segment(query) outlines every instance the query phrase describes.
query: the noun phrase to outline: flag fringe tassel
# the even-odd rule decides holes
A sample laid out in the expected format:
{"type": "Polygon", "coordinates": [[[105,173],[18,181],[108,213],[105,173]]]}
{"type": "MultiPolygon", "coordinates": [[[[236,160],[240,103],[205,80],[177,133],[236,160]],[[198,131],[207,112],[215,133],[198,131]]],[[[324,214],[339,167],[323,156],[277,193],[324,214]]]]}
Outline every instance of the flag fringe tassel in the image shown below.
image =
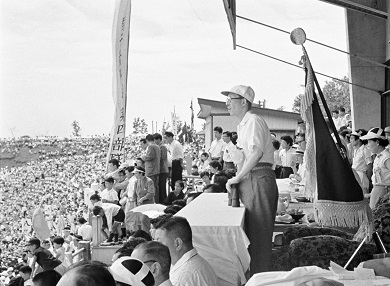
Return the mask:
{"type": "Polygon", "coordinates": [[[362,201],[354,202],[341,202],[326,200],[319,200],[315,201],[313,205],[314,209],[315,219],[320,225],[334,227],[343,227],[352,228],[359,227],[362,223],[372,222],[371,211],[369,206],[369,202],[366,198],[362,201]]]}

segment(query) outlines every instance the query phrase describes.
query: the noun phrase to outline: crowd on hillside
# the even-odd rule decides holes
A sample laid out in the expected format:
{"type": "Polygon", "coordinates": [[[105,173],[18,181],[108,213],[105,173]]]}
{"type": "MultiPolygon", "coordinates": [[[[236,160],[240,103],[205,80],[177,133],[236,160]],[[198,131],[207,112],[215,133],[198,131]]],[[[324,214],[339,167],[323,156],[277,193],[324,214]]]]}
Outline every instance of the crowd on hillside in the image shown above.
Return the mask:
{"type": "MultiPolygon", "coordinates": [[[[39,139],[30,139],[1,141],[2,152],[16,152],[19,147],[27,146],[35,153],[41,144],[58,147],[59,151],[52,155],[42,153],[39,160],[31,161],[20,167],[1,167],[0,172],[0,206],[1,276],[2,282],[8,283],[18,272],[23,273],[19,268],[31,259],[31,253],[42,247],[50,250],[55,259],[59,259],[58,249],[65,247],[68,251],[70,246],[85,238],[80,230],[89,221],[91,214],[104,216],[103,231],[107,243],[129,238],[128,220],[131,209],[146,204],[156,203],[168,205],[165,213],[173,215],[201,192],[226,192],[226,182],[233,177],[242,162],[242,152],[236,147],[237,133],[226,131],[217,126],[214,130],[214,138],[209,149],[205,149],[203,140],[197,140],[184,146],[174,139],[174,133],[148,135],[144,138],[131,136],[127,138],[125,147],[128,160],[124,163],[113,159],[108,162],[108,172],[106,168],[106,161],[109,138],[105,136],[99,136],[69,140],[61,140],[57,138],[39,139]],[[33,238],[36,234],[32,226],[33,212],[40,206],[50,231],[50,240],[37,241],[33,238]],[[29,254],[26,250],[27,240],[32,248],[29,254]],[[191,168],[191,174],[183,172],[191,168]]],[[[374,200],[371,204],[375,204],[378,198],[375,189],[379,182],[390,185],[390,173],[381,171],[374,154],[383,154],[386,158],[390,158],[390,154],[387,148],[390,129],[351,130],[349,119],[341,108],[333,112],[334,116],[333,120],[348,157],[366,196],[374,200]]],[[[305,126],[304,122],[300,122],[294,136],[284,135],[278,140],[276,134],[271,133],[274,150],[274,170],[277,178],[290,178],[305,185],[305,173],[303,160],[306,147],[305,126]]],[[[390,163],[384,160],[383,164],[390,163]]]]}

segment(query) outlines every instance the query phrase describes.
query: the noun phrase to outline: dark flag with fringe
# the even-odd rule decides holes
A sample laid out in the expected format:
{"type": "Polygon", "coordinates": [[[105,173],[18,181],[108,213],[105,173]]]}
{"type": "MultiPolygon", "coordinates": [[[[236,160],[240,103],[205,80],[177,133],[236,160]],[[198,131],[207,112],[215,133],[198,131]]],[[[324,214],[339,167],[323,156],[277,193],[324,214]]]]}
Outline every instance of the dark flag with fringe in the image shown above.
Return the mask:
{"type": "Polygon", "coordinates": [[[329,119],[332,120],[329,110],[327,106],[304,48],[305,57],[306,83],[305,94],[301,101],[301,115],[307,126],[307,147],[304,160],[306,165],[307,174],[306,183],[306,189],[310,190],[313,198],[314,196],[314,206],[316,219],[320,224],[328,226],[357,227],[364,221],[369,221],[371,212],[368,202],[364,197],[360,184],[358,183],[346,157],[346,151],[342,145],[333,122],[329,122],[334,132],[335,139],[331,135],[327,124],[320,108],[317,96],[314,91],[314,81],[316,84],[317,90],[321,98],[329,119]]]}

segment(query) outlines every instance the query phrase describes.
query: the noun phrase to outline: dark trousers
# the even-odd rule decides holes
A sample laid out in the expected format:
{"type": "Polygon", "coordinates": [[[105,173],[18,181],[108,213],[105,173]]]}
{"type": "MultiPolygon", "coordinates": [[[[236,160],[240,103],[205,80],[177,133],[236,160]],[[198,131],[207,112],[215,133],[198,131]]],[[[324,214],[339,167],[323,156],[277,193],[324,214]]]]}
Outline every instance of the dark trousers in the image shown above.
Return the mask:
{"type": "Polygon", "coordinates": [[[238,187],[240,198],[244,204],[246,209],[245,216],[245,231],[250,241],[249,252],[251,258],[250,267],[250,274],[252,275],[261,272],[269,271],[269,265],[271,260],[272,244],[273,231],[278,199],[278,189],[276,183],[275,172],[271,169],[263,169],[253,170],[249,173],[248,177],[241,181],[238,187]]]}
{"type": "Polygon", "coordinates": [[[168,173],[160,173],[159,176],[159,201],[156,201],[156,203],[158,203],[163,204],[165,200],[167,197],[167,189],[166,187],[167,183],[168,173]]]}
{"type": "Polygon", "coordinates": [[[175,182],[178,180],[182,180],[182,172],[183,170],[181,165],[180,160],[173,160],[172,163],[171,180],[171,189],[174,190],[175,182]]]}
{"type": "Polygon", "coordinates": [[[293,169],[290,167],[282,167],[281,174],[280,172],[280,177],[278,178],[289,178],[289,175],[294,174],[293,169]]]}

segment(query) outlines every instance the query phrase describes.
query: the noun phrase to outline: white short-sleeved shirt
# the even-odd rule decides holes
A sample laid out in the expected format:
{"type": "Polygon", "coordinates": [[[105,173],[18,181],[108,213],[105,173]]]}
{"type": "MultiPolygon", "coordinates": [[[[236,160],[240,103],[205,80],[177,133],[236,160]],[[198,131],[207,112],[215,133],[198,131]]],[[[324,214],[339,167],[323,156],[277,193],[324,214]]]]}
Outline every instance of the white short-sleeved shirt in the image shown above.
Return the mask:
{"type": "Polygon", "coordinates": [[[200,256],[195,248],[184,254],[175,264],[171,266],[170,273],[170,279],[174,286],[191,286],[195,285],[210,286],[217,286],[217,277],[211,266],[204,258],[200,256]]]}
{"type": "Polygon", "coordinates": [[[93,232],[92,226],[86,223],[85,223],[78,228],[77,233],[78,235],[82,236],[83,240],[92,240],[93,232]]]}
{"type": "Polygon", "coordinates": [[[274,150],[269,129],[265,121],[259,116],[250,111],[245,114],[245,116],[237,127],[237,131],[238,135],[237,145],[239,148],[243,148],[245,159],[246,160],[252,152],[254,146],[258,147],[263,154],[259,162],[264,163],[268,163],[273,164],[274,160],[274,150]]]}
{"type": "Polygon", "coordinates": [[[291,148],[288,150],[284,149],[280,150],[279,155],[281,161],[281,165],[284,167],[292,167],[292,166],[295,161],[295,155],[293,154],[294,152],[292,148],[291,148]]]}
{"type": "Polygon", "coordinates": [[[100,197],[101,195],[101,199],[105,199],[111,201],[119,201],[118,195],[116,191],[113,189],[109,190],[105,189],[101,192],[100,197]]]}
{"type": "Polygon", "coordinates": [[[390,170],[385,166],[385,162],[389,159],[390,159],[390,152],[386,149],[384,149],[381,153],[377,154],[377,155],[373,163],[373,170],[372,181],[373,185],[390,185],[390,170]]]}
{"type": "Polygon", "coordinates": [[[367,165],[371,163],[372,163],[371,153],[365,145],[361,145],[359,148],[354,150],[353,152],[354,152],[352,164],[352,168],[356,170],[356,171],[365,172],[367,171],[367,165]]]}
{"type": "Polygon", "coordinates": [[[181,145],[178,141],[174,140],[168,145],[168,146],[171,156],[171,158],[172,160],[183,159],[184,155],[182,146],[181,145]]]}
{"type": "Polygon", "coordinates": [[[211,158],[217,158],[221,157],[222,153],[222,150],[223,152],[226,146],[226,143],[221,139],[218,140],[216,139],[212,141],[209,151],[211,155],[211,158]]]}
{"type": "Polygon", "coordinates": [[[233,161],[230,155],[229,150],[231,150],[236,147],[235,146],[230,140],[229,144],[228,142],[223,149],[223,161],[226,162],[231,162],[233,161]]]}

